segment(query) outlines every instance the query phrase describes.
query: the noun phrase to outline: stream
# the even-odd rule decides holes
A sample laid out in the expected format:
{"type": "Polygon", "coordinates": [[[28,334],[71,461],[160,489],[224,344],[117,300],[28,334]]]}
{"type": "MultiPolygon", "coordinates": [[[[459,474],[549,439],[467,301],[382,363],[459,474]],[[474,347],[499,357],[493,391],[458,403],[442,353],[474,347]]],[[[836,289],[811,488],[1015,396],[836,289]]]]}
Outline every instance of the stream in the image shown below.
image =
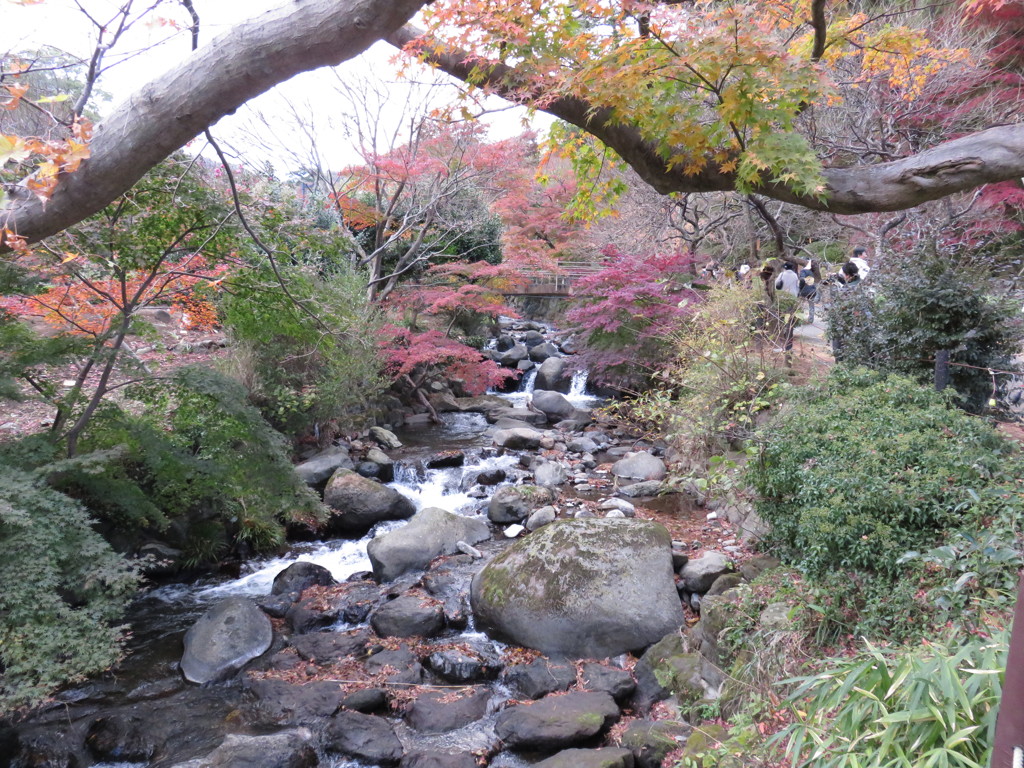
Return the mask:
{"type": "MultiPolygon", "coordinates": [[[[361,538],[295,543],[282,555],[244,562],[238,578],[209,577],[186,583],[171,583],[149,590],[133,603],[128,616],[131,632],[126,658],[110,677],[59,693],[54,702],[33,715],[29,733],[33,746],[61,739],[60,729],[73,727],[76,716],[85,720],[109,706],[123,710],[149,706],[166,710],[165,717],[180,720],[179,730],[190,732],[174,743],[188,743],[187,753],[201,754],[218,745],[224,730],[209,727],[210,722],[230,719],[244,693],[233,683],[198,687],[182,681],[178,670],[184,632],[217,601],[229,596],[269,596],[275,576],[296,561],[307,561],[327,568],[338,583],[371,569],[366,546],[376,536],[407,524],[404,520],[379,523],[361,538]]],[[[505,453],[492,447],[488,421],[479,413],[442,413],[443,424],[406,430],[395,430],[405,447],[394,452],[396,477],[389,485],[411,500],[417,510],[433,506],[470,516],[486,513],[486,500],[496,487],[483,492],[470,481],[484,470],[504,470],[510,482],[530,474],[520,468],[519,452],[505,453]],[[425,458],[439,451],[457,449],[466,454],[463,467],[424,469],[425,458]]],[[[492,685],[491,715],[464,728],[440,734],[411,734],[418,747],[467,750],[488,747],[487,730],[499,705],[511,695],[498,683],[492,685]]],[[[177,754],[142,762],[81,762],[73,757],[65,766],[94,765],[103,768],[162,768],[187,758],[177,754]]],[[[598,399],[586,394],[586,373],[576,373],[568,398],[576,407],[592,407],[598,399]]],[[[514,407],[523,407],[533,393],[534,372],[528,372],[517,392],[501,395],[514,407]]],[[[467,628],[460,633],[446,632],[446,641],[485,641],[499,651],[505,647],[474,631],[470,615],[467,628]]],[[[331,768],[372,768],[372,764],[358,762],[330,754],[321,756],[319,765],[331,768]]],[[[508,753],[501,753],[489,764],[498,768],[519,768],[530,764],[508,753]]],[[[11,762],[0,754],[0,766],[58,766],[59,762],[29,759],[11,762]]],[[[340,622],[330,630],[347,631],[357,626],[340,622]]]]}

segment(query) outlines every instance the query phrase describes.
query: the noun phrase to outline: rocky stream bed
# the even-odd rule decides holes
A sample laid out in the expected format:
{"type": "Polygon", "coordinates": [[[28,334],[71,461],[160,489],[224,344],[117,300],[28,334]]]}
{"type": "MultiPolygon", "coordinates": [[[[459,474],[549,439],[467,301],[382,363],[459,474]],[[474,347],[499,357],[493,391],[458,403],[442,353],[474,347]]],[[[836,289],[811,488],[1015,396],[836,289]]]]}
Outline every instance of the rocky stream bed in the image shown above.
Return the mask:
{"type": "MultiPolygon", "coordinates": [[[[148,591],[133,606],[130,652],[122,665],[103,678],[63,692],[46,706],[0,725],[0,768],[243,768],[497,766],[654,767],[686,750],[695,755],[708,746],[705,731],[694,735],[686,713],[723,693],[713,606],[721,593],[773,565],[769,558],[748,556],[740,541],[757,530],[746,509],[708,507],[697,492],[661,496],[666,469],[660,449],[593,422],[581,381],[559,371],[554,380],[531,376],[532,391],[472,398],[444,392],[432,399],[445,424],[432,427],[415,418],[395,432],[377,428],[360,441],[338,444],[296,467],[309,484],[321,490],[332,513],[322,541],[296,543],[284,556],[248,563],[239,578],[164,585],[148,591]],[[712,525],[713,541],[675,540],[650,510],[690,518],[712,525]],[[552,389],[532,389],[537,379],[552,389]]],[[[564,353],[535,326],[512,326],[504,350],[545,344],[559,361],[564,353]]]]}

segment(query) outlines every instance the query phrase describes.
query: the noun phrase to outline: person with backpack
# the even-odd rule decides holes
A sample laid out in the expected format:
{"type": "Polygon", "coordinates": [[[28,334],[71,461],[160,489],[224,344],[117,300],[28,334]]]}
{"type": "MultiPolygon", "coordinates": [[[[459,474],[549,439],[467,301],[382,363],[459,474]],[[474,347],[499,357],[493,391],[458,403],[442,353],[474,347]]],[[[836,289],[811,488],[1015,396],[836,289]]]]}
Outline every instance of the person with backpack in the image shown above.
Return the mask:
{"type": "Polygon", "coordinates": [[[867,277],[871,269],[866,259],[867,251],[865,247],[859,246],[853,249],[853,253],[849,261],[857,267],[859,278],[863,280],[867,277]]]}
{"type": "Polygon", "coordinates": [[[818,288],[816,281],[814,270],[814,263],[812,259],[799,273],[799,297],[805,299],[808,303],[808,323],[813,324],[815,320],[815,310],[818,288]]]}
{"type": "Polygon", "coordinates": [[[790,262],[786,262],[782,271],[779,275],[774,286],[776,291],[784,291],[795,297],[799,297],[799,285],[800,279],[796,271],[795,265],[790,262]]]}

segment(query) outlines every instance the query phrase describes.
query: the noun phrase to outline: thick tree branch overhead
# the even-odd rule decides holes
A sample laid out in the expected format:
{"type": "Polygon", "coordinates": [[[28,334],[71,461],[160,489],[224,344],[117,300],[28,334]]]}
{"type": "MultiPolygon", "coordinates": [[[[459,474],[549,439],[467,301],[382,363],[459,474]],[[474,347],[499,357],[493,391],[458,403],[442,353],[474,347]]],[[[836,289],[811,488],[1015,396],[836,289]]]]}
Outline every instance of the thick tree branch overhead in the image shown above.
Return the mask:
{"type": "MultiPolygon", "coordinates": [[[[917,154],[884,163],[824,169],[825,191],[821,196],[799,195],[783,184],[766,184],[756,190],[759,194],[815,210],[846,214],[901,210],[989,183],[1024,177],[1024,123],[991,127],[941,144],[917,154]]],[[[457,50],[438,49],[417,27],[408,24],[386,38],[388,42],[399,48],[425,51],[424,61],[456,78],[480,86],[518,103],[528,104],[589,132],[615,151],[652,187],[661,193],[727,191],[737,189],[736,173],[721,171],[715,163],[709,163],[698,173],[686,174],[680,164],[670,170],[655,144],[645,139],[635,127],[615,121],[612,109],[576,97],[544,98],[543,90],[512,68],[501,63],[487,63],[457,50]]],[[[824,3],[813,4],[820,13],[824,3]]]]}
{"type": "Polygon", "coordinates": [[[31,195],[15,196],[0,214],[0,224],[32,242],[53,234],[98,211],[137,182],[151,168],[214,123],[249,100],[301,72],[337,64],[359,54],[409,20],[425,0],[302,0],[288,3],[244,23],[199,49],[174,69],[158,77],[130,97],[97,126],[91,144],[91,157],[75,172],[64,176],[46,205],[31,195]]]}

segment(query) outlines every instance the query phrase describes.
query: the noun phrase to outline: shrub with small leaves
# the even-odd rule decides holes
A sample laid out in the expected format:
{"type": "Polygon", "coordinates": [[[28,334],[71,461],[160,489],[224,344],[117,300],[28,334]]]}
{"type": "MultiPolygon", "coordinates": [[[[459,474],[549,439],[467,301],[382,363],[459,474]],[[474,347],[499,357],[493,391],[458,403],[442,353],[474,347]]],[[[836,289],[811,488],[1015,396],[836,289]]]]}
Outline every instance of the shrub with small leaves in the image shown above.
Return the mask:
{"type": "Polygon", "coordinates": [[[969,258],[957,260],[951,254],[921,251],[892,257],[871,274],[870,282],[833,293],[829,315],[829,338],[838,339],[837,355],[844,363],[913,376],[926,385],[934,383],[936,354],[949,352],[949,385],[959,394],[961,405],[975,413],[993,406],[1010,378],[990,372],[1018,368],[1011,361],[1019,350],[1024,330],[1020,317],[1019,303],[996,289],[987,266],[969,258]]]}
{"type": "Polygon", "coordinates": [[[93,528],[93,521],[83,505],[46,485],[44,478],[50,472],[74,468],[83,474],[97,470],[96,457],[49,465],[39,472],[22,471],[9,465],[0,467],[0,627],[0,712],[22,705],[37,703],[59,686],[105,670],[119,658],[124,628],[115,624],[139,582],[135,568],[115,553],[93,528]]]}
{"type": "Polygon", "coordinates": [[[751,464],[749,478],[760,496],[756,508],[771,528],[773,538],[788,549],[791,559],[814,578],[847,568],[893,579],[901,572],[900,557],[909,550],[929,548],[941,543],[943,536],[960,528],[977,530],[985,518],[1015,518],[1024,507],[1024,497],[1016,480],[1023,474],[1016,450],[986,423],[951,406],[949,399],[906,378],[890,377],[863,369],[835,370],[824,384],[798,393],[767,435],[760,461],[751,464]]]}

